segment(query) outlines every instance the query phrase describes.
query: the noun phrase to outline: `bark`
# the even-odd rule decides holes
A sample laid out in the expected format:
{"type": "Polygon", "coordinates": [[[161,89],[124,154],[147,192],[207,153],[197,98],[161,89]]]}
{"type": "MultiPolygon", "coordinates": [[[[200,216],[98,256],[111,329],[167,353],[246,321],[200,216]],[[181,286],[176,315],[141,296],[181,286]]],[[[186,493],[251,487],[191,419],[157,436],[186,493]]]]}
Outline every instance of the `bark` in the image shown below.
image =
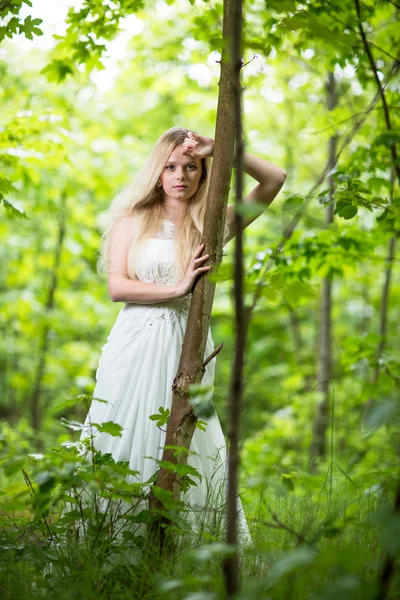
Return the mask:
{"type": "Polygon", "coordinates": [[[41,425],[41,411],[40,402],[42,391],[42,384],[45,373],[47,357],[49,346],[49,337],[51,329],[48,318],[55,305],[55,295],[58,284],[58,275],[61,259],[62,248],[65,237],[66,227],[65,211],[66,203],[66,196],[63,194],[60,201],[57,241],[54,250],[54,259],[53,268],[50,277],[50,281],[44,306],[45,320],[40,336],[38,355],[38,361],[34,378],[31,397],[31,424],[34,429],[39,430],[41,425]]]}
{"type": "MultiPolygon", "coordinates": [[[[326,436],[329,420],[329,385],[332,374],[332,343],[331,320],[332,294],[332,279],[328,276],[323,280],[320,307],[320,320],[318,366],[318,376],[319,388],[322,395],[322,401],[318,404],[313,429],[313,435],[310,448],[310,457],[309,464],[311,472],[316,470],[316,459],[326,455],[326,436]]],[[[337,96],[334,76],[332,72],[328,73],[327,91],[327,104],[328,110],[333,110],[337,103],[337,96]]],[[[329,141],[329,168],[333,169],[336,163],[336,154],[337,136],[333,135],[329,141]]],[[[333,203],[326,208],[326,221],[329,227],[333,221],[333,203]]],[[[333,200],[334,188],[333,177],[329,176],[329,199],[333,200]]]]}
{"type": "MultiPolygon", "coordinates": [[[[379,358],[386,344],[387,316],[392,264],[395,252],[396,239],[394,235],[389,241],[388,256],[388,265],[386,269],[385,278],[381,299],[380,320],[380,342],[377,350],[379,358]]],[[[368,41],[362,23],[359,0],[355,0],[358,24],[363,43],[383,106],[386,129],[389,133],[392,129],[390,113],[386,99],[385,90],[379,78],[376,66],[373,57],[372,51],[368,44],[368,41]]],[[[379,592],[377,596],[377,600],[383,600],[389,596],[391,582],[395,575],[396,571],[395,559],[387,553],[385,558],[379,580],[379,592]]],[[[391,200],[392,198],[394,183],[394,171],[400,184],[400,166],[395,142],[393,141],[390,145],[392,157],[392,175],[391,200]]],[[[400,484],[398,481],[395,495],[394,510],[395,515],[400,515],[400,484]]],[[[379,377],[379,364],[377,360],[377,364],[372,381],[376,383],[379,377]]]]}
{"type": "Polygon", "coordinates": [[[226,595],[228,599],[235,597],[240,587],[240,579],[239,558],[237,548],[238,539],[237,522],[237,497],[240,456],[239,444],[240,440],[240,422],[243,394],[243,373],[247,327],[244,304],[243,275],[244,268],[243,261],[243,236],[242,223],[243,219],[240,209],[243,194],[243,148],[242,112],[241,66],[242,44],[242,0],[233,0],[234,20],[232,47],[234,111],[236,144],[235,163],[236,168],[235,191],[236,206],[239,210],[235,211],[235,240],[234,273],[235,337],[234,361],[232,367],[229,402],[229,416],[230,420],[228,436],[229,447],[228,460],[227,532],[227,543],[235,547],[235,552],[223,560],[223,567],[226,595]]]}
{"type": "MultiPolygon", "coordinates": [[[[221,57],[221,71],[217,112],[213,163],[202,240],[210,257],[206,263],[212,266],[209,272],[214,273],[218,270],[223,254],[223,237],[233,161],[234,143],[232,73],[233,69],[229,46],[232,37],[233,19],[232,0],[224,0],[223,35],[224,46],[221,57]]],[[[178,370],[172,386],[173,390],[172,405],[167,427],[165,446],[180,446],[189,449],[197,419],[190,403],[188,394],[190,385],[201,381],[205,368],[203,361],[210,321],[215,288],[215,282],[211,281],[207,272],[198,277],[193,287],[187,325],[178,370]]],[[[174,498],[179,499],[182,482],[173,470],[160,468],[155,486],[173,493],[174,498]]],[[[187,453],[180,453],[176,457],[173,450],[165,448],[161,459],[176,464],[187,464],[187,453]]],[[[154,509],[163,509],[163,504],[151,490],[150,507],[154,509]]],[[[160,525],[171,522],[167,519],[160,519],[154,527],[154,531],[158,531],[160,525]]]]}

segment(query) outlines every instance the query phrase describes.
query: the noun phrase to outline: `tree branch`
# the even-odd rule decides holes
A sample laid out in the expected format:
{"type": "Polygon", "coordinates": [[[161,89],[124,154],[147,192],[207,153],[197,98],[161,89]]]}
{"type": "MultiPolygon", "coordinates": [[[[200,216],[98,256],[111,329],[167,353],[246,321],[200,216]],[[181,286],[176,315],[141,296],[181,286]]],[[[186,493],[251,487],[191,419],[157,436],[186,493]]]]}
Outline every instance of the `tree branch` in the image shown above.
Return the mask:
{"type": "MultiPolygon", "coordinates": [[[[374,77],[382,102],[384,109],[384,113],[387,131],[391,131],[392,129],[389,110],[386,99],[384,88],[379,78],[378,74],[370,47],[362,24],[360,6],[359,0],[355,0],[356,9],[359,29],[364,45],[364,46],[374,77]]],[[[393,163],[400,184],[400,166],[397,153],[396,145],[394,141],[390,144],[393,163]]],[[[396,63],[399,64],[397,59],[395,59],[396,63]]]]}

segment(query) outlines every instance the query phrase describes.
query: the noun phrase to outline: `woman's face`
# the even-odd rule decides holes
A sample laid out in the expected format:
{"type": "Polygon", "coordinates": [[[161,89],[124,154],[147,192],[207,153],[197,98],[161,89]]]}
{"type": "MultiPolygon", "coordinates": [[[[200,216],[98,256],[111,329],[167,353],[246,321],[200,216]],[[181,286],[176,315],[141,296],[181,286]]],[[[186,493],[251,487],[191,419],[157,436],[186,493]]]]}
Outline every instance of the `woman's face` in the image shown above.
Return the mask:
{"type": "Polygon", "coordinates": [[[202,172],[201,158],[194,158],[182,154],[182,145],[178,145],[170,155],[168,160],[164,166],[160,178],[165,195],[178,199],[190,198],[197,190],[200,180],[202,172]]]}

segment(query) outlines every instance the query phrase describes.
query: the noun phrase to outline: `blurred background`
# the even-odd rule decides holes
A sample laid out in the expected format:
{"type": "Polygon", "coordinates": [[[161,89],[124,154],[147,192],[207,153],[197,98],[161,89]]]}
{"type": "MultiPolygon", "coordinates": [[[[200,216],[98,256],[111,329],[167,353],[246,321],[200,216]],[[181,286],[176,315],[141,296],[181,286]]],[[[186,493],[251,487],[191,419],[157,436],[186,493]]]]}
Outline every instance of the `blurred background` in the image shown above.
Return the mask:
{"type": "MultiPolygon", "coordinates": [[[[245,3],[243,90],[243,120],[246,151],[265,158],[288,171],[285,186],[273,203],[245,232],[246,303],[250,304],[261,280],[261,293],[253,313],[247,344],[243,411],[241,423],[242,451],[241,484],[249,511],[266,483],[278,498],[309,498],[311,494],[328,494],[324,477],[338,490],[357,490],[357,497],[380,493],[398,477],[398,389],[400,380],[399,315],[400,298],[397,241],[399,233],[399,180],[393,150],[399,138],[398,38],[398,11],[390,2],[362,3],[362,21],[373,57],[373,70],[360,32],[354,3],[266,2],[245,3]],[[386,112],[382,103],[381,86],[386,94],[386,112]]],[[[62,417],[83,422],[94,386],[94,377],[101,350],[122,305],[110,302],[106,280],[96,273],[101,214],[141,167],[155,141],[167,129],[178,124],[214,138],[220,67],[222,8],[221,2],[177,1],[95,3],[39,0],[23,5],[17,17],[24,28],[5,36],[0,46],[0,197],[3,205],[0,222],[0,293],[0,407],[2,452],[27,456],[80,435],[64,425],[62,417]]],[[[211,328],[215,344],[225,344],[217,359],[214,401],[225,433],[228,425],[227,404],[233,349],[232,267],[234,239],[225,248],[221,281],[217,285],[211,328]]],[[[246,175],[245,193],[257,184],[246,175]]]]}

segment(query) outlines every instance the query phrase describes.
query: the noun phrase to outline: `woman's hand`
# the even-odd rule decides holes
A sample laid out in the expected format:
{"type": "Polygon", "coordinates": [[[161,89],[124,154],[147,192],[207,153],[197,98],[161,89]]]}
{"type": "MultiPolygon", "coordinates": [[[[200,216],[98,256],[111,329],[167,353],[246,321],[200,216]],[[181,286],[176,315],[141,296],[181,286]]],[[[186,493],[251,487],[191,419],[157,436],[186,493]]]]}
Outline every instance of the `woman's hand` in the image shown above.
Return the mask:
{"type": "Polygon", "coordinates": [[[194,282],[198,275],[209,270],[212,267],[210,266],[199,267],[198,265],[203,262],[209,258],[209,254],[205,254],[204,256],[200,256],[202,251],[204,250],[204,244],[200,244],[198,247],[191,260],[189,266],[185,275],[179,284],[177,285],[178,297],[185,297],[191,290],[193,286],[194,282]]]}
{"type": "Polygon", "coordinates": [[[214,140],[211,138],[199,135],[199,134],[189,131],[188,134],[183,143],[182,154],[191,156],[194,158],[204,158],[213,156],[214,140]]]}

